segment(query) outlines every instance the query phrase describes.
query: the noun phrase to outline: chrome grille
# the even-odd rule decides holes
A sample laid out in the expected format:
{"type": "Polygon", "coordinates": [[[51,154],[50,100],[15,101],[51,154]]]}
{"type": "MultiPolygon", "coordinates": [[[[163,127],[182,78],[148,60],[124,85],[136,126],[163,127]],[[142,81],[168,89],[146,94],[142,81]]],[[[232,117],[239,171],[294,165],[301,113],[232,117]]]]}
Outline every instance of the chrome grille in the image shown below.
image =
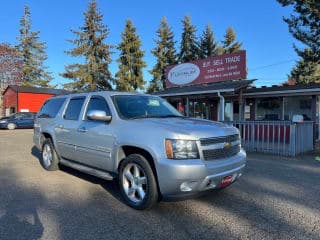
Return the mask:
{"type": "Polygon", "coordinates": [[[218,159],[231,157],[235,155],[240,152],[240,144],[238,144],[227,148],[211,149],[207,150],[203,150],[203,154],[204,160],[211,161],[209,160],[214,160],[218,159]]]}
{"type": "Polygon", "coordinates": [[[220,137],[210,138],[200,139],[200,142],[201,146],[207,146],[212,144],[228,142],[228,143],[233,142],[239,140],[240,140],[240,138],[239,134],[236,134],[232,135],[224,136],[220,137]]]}

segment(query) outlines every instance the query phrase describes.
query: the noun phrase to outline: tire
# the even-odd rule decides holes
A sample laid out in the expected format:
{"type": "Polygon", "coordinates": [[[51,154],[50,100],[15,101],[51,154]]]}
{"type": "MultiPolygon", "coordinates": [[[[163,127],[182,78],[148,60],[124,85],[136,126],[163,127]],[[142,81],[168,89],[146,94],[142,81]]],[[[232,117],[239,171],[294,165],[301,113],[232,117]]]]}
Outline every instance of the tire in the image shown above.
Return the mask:
{"type": "Polygon", "coordinates": [[[43,143],[42,148],[41,157],[40,161],[43,168],[49,171],[54,171],[59,169],[59,159],[51,139],[50,138],[46,138],[43,143]]]}
{"type": "Polygon", "coordinates": [[[119,170],[119,184],[121,193],[124,200],[126,204],[135,209],[140,210],[150,209],[158,200],[158,191],[156,179],[152,169],[148,161],[142,156],[138,154],[131,154],[121,162],[119,170]]]}
{"type": "Polygon", "coordinates": [[[15,123],[8,123],[7,125],[7,129],[9,130],[13,130],[17,128],[15,127],[17,127],[15,123]]]}

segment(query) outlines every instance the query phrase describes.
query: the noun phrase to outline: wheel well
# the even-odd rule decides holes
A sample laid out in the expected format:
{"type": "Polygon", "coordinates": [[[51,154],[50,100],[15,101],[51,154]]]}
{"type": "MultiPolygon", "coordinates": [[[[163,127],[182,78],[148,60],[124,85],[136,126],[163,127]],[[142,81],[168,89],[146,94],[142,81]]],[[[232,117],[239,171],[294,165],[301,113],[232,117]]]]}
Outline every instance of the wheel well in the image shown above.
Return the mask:
{"type": "Polygon", "coordinates": [[[121,157],[119,162],[118,167],[119,168],[121,161],[126,157],[132,154],[139,154],[143,156],[149,163],[156,178],[157,185],[159,196],[160,197],[161,195],[160,188],[159,188],[157,172],[155,167],[154,160],[151,154],[147,151],[141,148],[133,146],[122,146],[122,150],[120,155],[121,157]],[[123,155],[124,153],[124,157],[123,155]]]}
{"type": "Polygon", "coordinates": [[[42,149],[43,142],[46,141],[44,140],[48,138],[52,140],[53,140],[51,135],[49,133],[43,132],[42,135],[40,143],[41,144],[40,146],[42,149]]]}

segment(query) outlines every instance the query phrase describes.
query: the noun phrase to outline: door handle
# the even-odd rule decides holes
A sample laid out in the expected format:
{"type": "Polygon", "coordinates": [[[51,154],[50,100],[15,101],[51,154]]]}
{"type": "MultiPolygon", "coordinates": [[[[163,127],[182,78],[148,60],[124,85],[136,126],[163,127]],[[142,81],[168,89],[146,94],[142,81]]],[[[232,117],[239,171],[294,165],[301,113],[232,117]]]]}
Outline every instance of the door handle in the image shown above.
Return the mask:
{"type": "Polygon", "coordinates": [[[84,127],[80,127],[82,128],[78,128],[78,132],[82,132],[83,133],[89,131],[84,127]]]}

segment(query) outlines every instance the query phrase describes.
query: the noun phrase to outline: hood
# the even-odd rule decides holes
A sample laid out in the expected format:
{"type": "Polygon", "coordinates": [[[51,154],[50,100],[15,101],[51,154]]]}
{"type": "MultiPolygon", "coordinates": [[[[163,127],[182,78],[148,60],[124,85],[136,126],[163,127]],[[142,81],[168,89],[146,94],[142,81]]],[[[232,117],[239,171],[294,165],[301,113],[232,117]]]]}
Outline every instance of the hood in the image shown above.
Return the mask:
{"type": "Polygon", "coordinates": [[[235,134],[238,133],[238,130],[232,126],[231,126],[218,122],[201,119],[191,118],[149,118],[145,119],[137,119],[133,121],[139,121],[145,125],[143,126],[149,126],[154,127],[163,129],[161,130],[166,130],[173,133],[188,135],[197,138],[203,138],[216,137],[235,134]]]}

